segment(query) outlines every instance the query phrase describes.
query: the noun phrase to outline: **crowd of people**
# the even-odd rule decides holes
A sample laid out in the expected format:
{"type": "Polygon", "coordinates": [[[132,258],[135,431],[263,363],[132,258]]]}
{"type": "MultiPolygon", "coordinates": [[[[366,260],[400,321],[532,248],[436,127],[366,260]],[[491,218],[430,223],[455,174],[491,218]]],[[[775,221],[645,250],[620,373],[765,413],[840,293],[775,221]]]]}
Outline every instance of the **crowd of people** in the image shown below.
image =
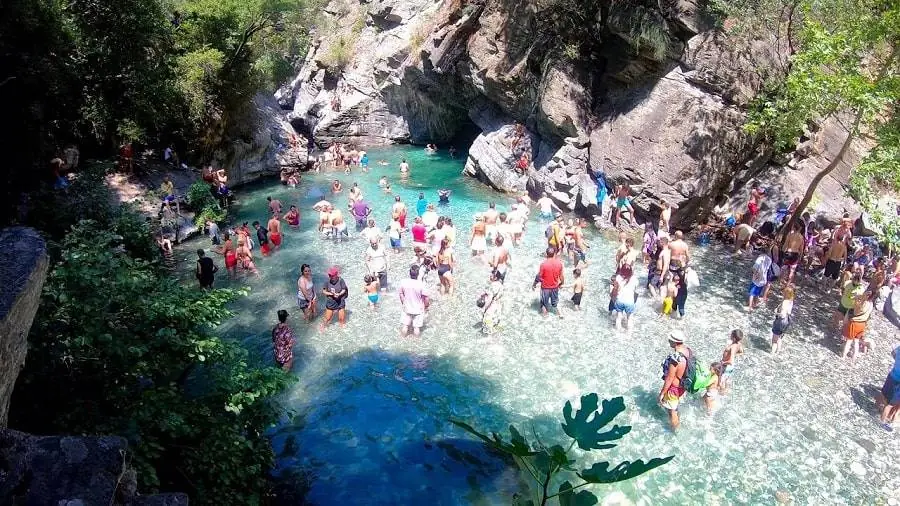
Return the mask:
{"type": "MultiPolygon", "coordinates": [[[[343,241],[351,237],[347,219],[355,223],[355,234],[367,243],[363,257],[366,273],[361,283],[368,307],[376,308],[390,285],[400,302],[400,335],[420,336],[437,292],[451,298],[457,289],[454,270],[465,255],[490,267],[476,302],[483,334],[494,334],[504,326],[506,279],[513,265],[513,249],[521,244],[527,226],[537,223],[529,218],[533,206],[526,193],[502,211],[492,201],[483,212],[476,213],[470,230],[462,231],[421,193],[413,210],[397,195],[390,207],[388,224],[377,224],[358,184],[354,183],[346,193],[346,208],[324,199],[312,206],[318,212],[317,229],[323,240],[343,241]],[[405,251],[411,251],[408,275],[395,284],[388,281],[389,264],[405,257],[405,251]]],[[[720,216],[700,229],[697,240],[704,245],[716,234],[735,246],[734,255],[756,254],[749,276],[746,311],[753,311],[766,302],[774,285],[781,296],[771,327],[771,354],[781,352],[792,325],[794,302],[805,290],[834,289],[837,295],[834,323],[845,339],[842,356],[852,361],[874,346],[865,329],[879,298],[885,297],[885,287],[900,283],[900,265],[853,235],[852,220],[846,219],[833,231],[822,230],[805,214],[787,228],[795,206],[779,216],[769,236],[754,227],[766,191],[754,186],[746,212],[733,216],[720,216]]],[[[672,230],[672,207],[664,204],[656,222],[645,224],[642,244],[638,246],[633,235],[620,231],[610,281],[608,310],[617,330],[628,333],[634,325],[635,308],[642,293],[664,317],[685,318],[688,292],[701,283],[692,266],[692,248],[682,230],[672,230]],[[638,271],[640,263],[647,272],[642,292],[638,271]]],[[[559,302],[561,289],[570,291],[570,311],[579,311],[586,288],[589,244],[585,236],[586,220],[566,217],[546,193],[533,203],[539,212],[546,242],[542,260],[531,285],[538,294],[540,314],[563,317],[559,302]]],[[[686,394],[698,393],[710,410],[729,389],[737,357],[743,353],[743,331],[734,329],[720,360],[709,364],[695,357],[682,332],[674,329],[667,338],[672,350],[663,363],[663,382],[658,401],[668,412],[673,430],[679,426],[678,407],[686,394]]],[[[285,211],[280,201],[268,198],[268,222],[251,224],[255,233],[245,224],[224,234],[224,243],[215,251],[224,256],[226,269],[232,278],[242,272],[259,277],[252,251],[257,245],[262,256],[273,254],[282,244],[282,221],[290,227],[299,228],[300,214],[295,205],[285,211]]],[[[324,331],[334,319],[344,326],[350,289],[338,266],[329,267],[324,287],[315,286],[310,265],[303,264],[297,282],[297,303],[307,323],[319,317],[320,297],[325,308],[318,327],[324,331]]],[[[882,424],[889,430],[900,407],[900,356],[882,390],[882,424]]],[[[294,339],[284,315],[279,312],[279,323],[272,334],[277,362],[289,370],[294,339]]],[[[205,288],[210,286],[215,267],[200,250],[196,277],[205,288]]],[[[614,188],[617,218],[623,213],[633,213],[627,185],[614,188]]],[[[345,197],[342,182],[333,180],[331,201],[345,197]]],[[[342,163],[361,165],[360,151],[342,163]]]]}

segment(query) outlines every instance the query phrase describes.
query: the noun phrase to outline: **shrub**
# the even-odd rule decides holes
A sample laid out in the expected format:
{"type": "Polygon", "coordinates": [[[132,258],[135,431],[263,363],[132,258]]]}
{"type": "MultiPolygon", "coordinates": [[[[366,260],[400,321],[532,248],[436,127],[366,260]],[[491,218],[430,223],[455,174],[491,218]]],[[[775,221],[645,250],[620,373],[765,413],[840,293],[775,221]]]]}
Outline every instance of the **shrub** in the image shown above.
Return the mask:
{"type": "Polygon", "coordinates": [[[230,315],[224,305],[240,294],[230,290],[202,291],[180,285],[149,262],[132,256],[122,248],[122,238],[97,221],[84,221],[75,226],[64,241],[61,259],[50,274],[44,288],[41,306],[29,337],[29,356],[17,384],[11,417],[12,425],[41,433],[117,434],[128,438],[132,466],[137,470],[141,491],[172,490],[189,492],[192,504],[259,504],[267,488],[267,472],[273,464],[274,454],[264,432],[279,417],[279,407],[271,401],[292,379],[276,367],[257,368],[250,366],[244,348],[212,335],[208,330],[230,315]]]}

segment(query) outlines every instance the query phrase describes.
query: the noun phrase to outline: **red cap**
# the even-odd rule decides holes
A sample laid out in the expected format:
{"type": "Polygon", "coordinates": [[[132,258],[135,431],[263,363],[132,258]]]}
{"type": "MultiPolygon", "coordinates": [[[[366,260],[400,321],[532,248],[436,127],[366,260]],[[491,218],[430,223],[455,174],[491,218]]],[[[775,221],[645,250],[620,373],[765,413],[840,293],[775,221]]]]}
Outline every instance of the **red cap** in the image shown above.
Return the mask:
{"type": "Polygon", "coordinates": [[[327,272],[328,276],[332,277],[340,275],[339,274],[339,270],[337,266],[332,266],[327,272]]]}

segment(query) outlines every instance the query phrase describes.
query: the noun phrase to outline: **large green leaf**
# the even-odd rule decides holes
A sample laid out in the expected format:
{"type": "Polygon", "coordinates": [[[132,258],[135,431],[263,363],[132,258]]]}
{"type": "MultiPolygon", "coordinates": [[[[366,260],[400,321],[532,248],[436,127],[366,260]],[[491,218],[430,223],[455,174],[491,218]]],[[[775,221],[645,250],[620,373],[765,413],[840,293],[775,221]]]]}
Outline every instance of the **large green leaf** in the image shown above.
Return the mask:
{"type": "Polygon", "coordinates": [[[596,496],[590,492],[583,490],[576,493],[572,490],[573,488],[570,482],[566,481],[560,485],[558,492],[558,497],[560,506],[592,506],[597,504],[598,500],[596,496]]]}
{"type": "Polygon", "coordinates": [[[499,451],[512,455],[520,457],[535,456],[538,452],[532,451],[527,441],[515,427],[510,425],[509,429],[511,435],[510,442],[506,443],[499,434],[495,432],[492,433],[492,438],[478,431],[468,424],[460,420],[450,419],[450,422],[482,440],[489,446],[499,451]]]}
{"type": "Polygon", "coordinates": [[[654,458],[645,464],[641,459],[633,462],[626,461],[619,464],[613,469],[609,469],[609,462],[604,462],[596,463],[590,468],[581,471],[578,476],[587,482],[592,483],[612,483],[624,481],[631,479],[667,463],[675,457],[673,456],[662,458],[654,458]]]}
{"type": "Polygon", "coordinates": [[[574,439],[582,450],[603,449],[613,448],[616,444],[600,444],[604,442],[620,439],[631,430],[631,426],[613,426],[610,430],[603,432],[599,431],[611,422],[616,416],[625,410],[624,398],[620,397],[602,401],[602,408],[598,412],[598,397],[595,392],[581,397],[581,408],[572,415],[573,408],[571,403],[567,401],[563,409],[563,415],[566,423],[561,425],[567,435],[574,439]]]}

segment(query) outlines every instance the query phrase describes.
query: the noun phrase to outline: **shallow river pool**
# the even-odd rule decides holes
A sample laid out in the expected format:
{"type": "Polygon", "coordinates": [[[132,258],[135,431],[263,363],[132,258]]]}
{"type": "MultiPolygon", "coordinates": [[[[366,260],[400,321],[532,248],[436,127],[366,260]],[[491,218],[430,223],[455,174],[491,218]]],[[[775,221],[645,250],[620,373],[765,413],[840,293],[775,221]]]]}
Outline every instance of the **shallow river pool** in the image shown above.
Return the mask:
{"type": "MultiPolygon", "coordinates": [[[[592,487],[603,504],[773,504],[780,500],[798,504],[900,504],[900,437],[881,429],[874,416],[874,397],[889,370],[889,351],[900,333],[881,318],[872,325],[877,348],[852,366],[839,360],[837,335],[826,326],[837,297],[808,288],[799,291],[794,326],[780,355],[768,354],[769,329],[780,297],[772,297],[766,307],[749,314],[743,310],[751,258],[735,258],[715,247],[694,249],[701,285],[690,292],[683,322],[661,317],[657,306],[644,296],[639,302],[633,331],[617,334],[606,310],[609,274],[613,271],[615,238],[591,231],[583,312],[572,311],[569,290],[560,293],[564,319],[540,317],[531,285],[545,245],[544,224],[533,211],[522,246],[513,249],[512,271],[507,275],[503,331],[492,336],[482,335],[475,298],[487,285],[488,266],[458,247],[457,294],[436,297],[420,339],[398,337],[399,302],[393,289],[384,294],[376,310],[370,309],[362,290],[364,240],[354,234],[342,244],[322,238],[316,230],[317,214],[310,208],[321,196],[345,207],[350,184],[358,181],[380,227],[387,226],[392,196],[379,189],[378,180],[384,174],[414,214],[419,191],[436,203],[438,188],[452,189],[451,204],[438,210],[456,223],[460,243],[467,241],[474,215],[493,201],[504,211],[513,201],[460,174],[463,159],[427,155],[418,148],[396,147],[370,151],[371,172],[304,174],[300,188],[291,189],[272,181],[240,188],[233,213],[238,221],[266,220],[266,195],[302,208],[301,230],[286,230],[283,247],[271,257],[257,260],[262,277],[228,281],[222,270],[216,286],[248,285],[252,293],[234,304],[236,316],[222,326],[221,333],[241,341],[260,362],[272,362],[270,332],[279,309],[288,309],[298,341],[293,372],[300,380],[283,399],[292,412],[272,434],[280,472],[299,468],[311,474],[310,501],[315,504],[509,504],[520,475],[447,421],[454,416],[484,430],[504,430],[511,422],[548,444],[565,440],[559,425],[563,403],[594,391],[602,397],[624,396],[627,410],[615,422],[634,426],[615,450],[584,455],[580,462],[629,460],[675,455],[673,462],[627,483],[592,487]],[[661,385],[661,363],[668,352],[666,337],[671,328],[683,328],[692,349],[708,362],[719,358],[732,328],[745,331],[747,353],[738,359],[732,391],[713,415],[707,415],[699,399],[691,399],[681,411],[683,427],[674,435],[655,399],[661,385]],[[301,263],[311,264],[317,288],[322,286],[328,266],[337,265],[350,288],[347,327],[333,325],[324,332],[304,323],[296,302],[296,281],[301,263]],[[402,157],[410,160],[411,176],[401,180],[397,167],[402,157]],[[330,179],[341,179],[345,191],[337,197],[330,195],[330,179]]],[[[389,279],[394,283],[406,276],[412,251],[391,256],[389,279]]],[[[206,240],[197,238],[180,251],[183,259],[206,240]]]]}

